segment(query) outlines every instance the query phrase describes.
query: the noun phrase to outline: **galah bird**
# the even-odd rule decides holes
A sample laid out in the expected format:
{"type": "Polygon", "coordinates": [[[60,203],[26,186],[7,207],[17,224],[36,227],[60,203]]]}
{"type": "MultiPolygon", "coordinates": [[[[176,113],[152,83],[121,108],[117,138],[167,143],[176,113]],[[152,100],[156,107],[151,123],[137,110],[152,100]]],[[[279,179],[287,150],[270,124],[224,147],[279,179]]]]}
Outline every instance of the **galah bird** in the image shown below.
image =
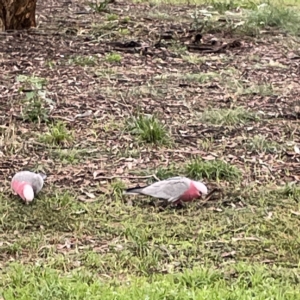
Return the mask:
{"type": "Polygon", "coordinates": [[[41,190],[43,186],[46,175],[41,173],[35,173],[28,171],[23,171],[16,173],[13,177],[11,182],[11,186],[12,190],[22,198],[25,202],[27,204],[33,200],[35,195],[39,193],[41,190]]]}
{"type": "Polygon", "coordinates": [[[201,197],[203,195],[207,195],[208,191],[206,186],[201,182],[192,180],[188,178],[184,177],[173,177],[168,179],[156,182],[150,185],[144,187],[140,187],[130,188],[124,191],[124,194],[142,194],[150,196],[157,198],[166,200],[170,203],[176,204],[180,202],[188,202],[201,197]]]}

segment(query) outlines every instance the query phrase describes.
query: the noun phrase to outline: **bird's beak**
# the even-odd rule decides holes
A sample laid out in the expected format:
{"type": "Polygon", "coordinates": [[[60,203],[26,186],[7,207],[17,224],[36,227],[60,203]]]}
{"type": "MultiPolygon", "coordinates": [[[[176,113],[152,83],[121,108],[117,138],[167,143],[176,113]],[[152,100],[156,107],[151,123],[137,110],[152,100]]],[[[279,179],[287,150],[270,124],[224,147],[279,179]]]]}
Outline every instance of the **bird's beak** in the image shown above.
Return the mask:
{"type": "Polygon", "coordinates": [[[47,175],[45,173],[39,172],[41,173],[37,173],[45,180],[47,177],[47,175]]]}

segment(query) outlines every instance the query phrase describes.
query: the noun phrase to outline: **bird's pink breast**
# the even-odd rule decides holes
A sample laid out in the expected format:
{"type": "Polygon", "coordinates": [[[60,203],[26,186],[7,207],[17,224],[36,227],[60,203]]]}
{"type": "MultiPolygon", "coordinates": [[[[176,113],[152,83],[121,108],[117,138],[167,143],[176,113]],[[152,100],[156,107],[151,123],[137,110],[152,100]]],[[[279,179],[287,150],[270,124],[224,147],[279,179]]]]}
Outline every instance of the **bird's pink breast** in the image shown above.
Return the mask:
{"type": "Polygon", "coordinates": [[[19,181],[14,180],[11,185],[13,190],[24,200],[25,200],[25,198],[23,193],[25,185],[28,185],[28,183],[23,181],[19,182],[19,181]]]}
{"type": "Polygon", "coordinates": [[[198,190],[195,186],[192,181],[191,181],[189,189],[185,191],[185,193],[180,197],[179,201],[187,202],[191,201],[200,197],[200,194],[198,190]]]}

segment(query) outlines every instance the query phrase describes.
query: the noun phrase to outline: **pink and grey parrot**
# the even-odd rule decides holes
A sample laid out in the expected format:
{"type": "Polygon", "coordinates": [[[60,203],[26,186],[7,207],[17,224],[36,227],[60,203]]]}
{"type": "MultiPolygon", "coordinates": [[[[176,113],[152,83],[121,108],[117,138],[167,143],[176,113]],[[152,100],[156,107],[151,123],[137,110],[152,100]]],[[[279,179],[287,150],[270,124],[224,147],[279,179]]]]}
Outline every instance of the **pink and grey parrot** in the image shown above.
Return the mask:
{"type": "Polygon", "coordinates": [[[180,202],[188,202],[201,197],[203,195],[207,195],[208,191],[206,186],[201,182],[192,180],[188,178],[184,177],[173,177],[166,180],[159,181],[152,184],[144,187],[140,187],[130,188],[124,191],[124,194],[142,194],[150,196],[157,198],[166,200],[170,203],[176,204],[180,202]]]}
{"type": "Polygon", "coordinates": [[[13,177],[11,182],[11,186],[12,190],[22,198],[25,202],[27,204],[33,200],[35,195],[37,195],[41,190],[43,186],[46,175],[41,173],[35,173],[28,171],[23,171],[16,173],[13,177]]]}

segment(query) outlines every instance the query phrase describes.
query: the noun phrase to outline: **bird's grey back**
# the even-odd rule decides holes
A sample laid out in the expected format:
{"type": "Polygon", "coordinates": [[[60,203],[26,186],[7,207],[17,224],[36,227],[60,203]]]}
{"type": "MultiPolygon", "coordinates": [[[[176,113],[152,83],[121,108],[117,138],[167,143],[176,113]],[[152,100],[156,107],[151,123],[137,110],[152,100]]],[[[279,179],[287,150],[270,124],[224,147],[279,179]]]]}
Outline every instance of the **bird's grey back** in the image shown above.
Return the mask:
{"type": "Polygon", "coordinates": [[[189,187],[190,183],[189,179],[185,177],[174,177],[161,181],[156,182],[153,184],[144,188],[142,191],[143,194],[149,195],[157,198],[164,199],[168,200],[172,198],[173,199],[179,198],[189,187]]]}
{"type": "Polygon", "coordinates": [[[42,189],[44,182],[44,181],[41,175],[28,171],[22,171],[17,173],[16,173],[12,179],[12,181],[15,180],[22,182],[22,181],[27,182],[30,184],[31,184],[35,194],[36,194],[42,189]]]}

